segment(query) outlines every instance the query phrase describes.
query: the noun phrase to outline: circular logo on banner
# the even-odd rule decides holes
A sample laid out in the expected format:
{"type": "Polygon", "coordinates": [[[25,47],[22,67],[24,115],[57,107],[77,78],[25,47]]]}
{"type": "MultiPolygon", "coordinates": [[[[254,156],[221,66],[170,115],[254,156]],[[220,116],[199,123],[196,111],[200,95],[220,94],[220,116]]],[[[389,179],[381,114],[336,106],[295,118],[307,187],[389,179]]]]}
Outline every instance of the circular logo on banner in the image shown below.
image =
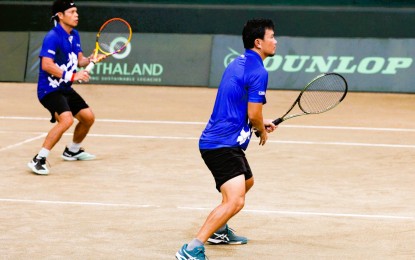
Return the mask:
{"type": "Polygon", "coordinates": [[[234,59],[240,55],[238,52],[233,49],[229,47],[227,48],[231,51],[230,52],[229,54],[225,56],[224,61],[224,67],[227,67],[234,59]]]}
{"type": "MultiPolygon", "coordinates": [[[[119,53],[114,54],[113,57],[117,59],[123,59],[127,57],[131,51],[131,44],[128,44],[124,50],[123,50],[119,53]]],[[[111,43],[110,48],[111,52],[114,52],[114,47],[120,42],[122,42],[124,44],[129,40],[124,37],[116,37],[111,43]]]]}

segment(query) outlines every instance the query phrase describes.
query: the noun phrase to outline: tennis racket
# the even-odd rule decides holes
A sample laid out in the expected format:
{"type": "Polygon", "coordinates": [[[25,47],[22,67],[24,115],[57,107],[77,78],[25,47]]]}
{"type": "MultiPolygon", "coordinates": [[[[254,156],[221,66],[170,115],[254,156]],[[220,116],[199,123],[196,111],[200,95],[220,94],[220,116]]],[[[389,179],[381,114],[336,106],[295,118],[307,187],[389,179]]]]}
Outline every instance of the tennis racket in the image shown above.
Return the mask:
{"type": "MultiPolygon", "coordinates": [[[[332,109],[343,101],[348,91],[348,85],[344,77],[336,73],[326,73],[318,76],[305,86],[291,107],[282,117],[276,119],[271,123],[277,125],[289,119],[303,115],[316,114],[322,113],[332,109]],[[289,114],[296,105],[298,105],[301,112],[289,114]]],[[[259,136],[258,132],[254,133],[259,136]]]]}
{"type": "Polygon", "coordinates": [[[113,18],[106,21],[100,28],[96,36],[96,44],[94,52],[94,60],[96,61],[92,61],[86,66],[85,70],[89,72],[94,68],[95,64],[112,55],[119,53],[125,49],[129,43],[131,39],[132,35],[132,31],[131,27],[129,23],[123,19],[119,18],[113,18]],[[104,54],[98,58],[98,52],[104,54]]]}

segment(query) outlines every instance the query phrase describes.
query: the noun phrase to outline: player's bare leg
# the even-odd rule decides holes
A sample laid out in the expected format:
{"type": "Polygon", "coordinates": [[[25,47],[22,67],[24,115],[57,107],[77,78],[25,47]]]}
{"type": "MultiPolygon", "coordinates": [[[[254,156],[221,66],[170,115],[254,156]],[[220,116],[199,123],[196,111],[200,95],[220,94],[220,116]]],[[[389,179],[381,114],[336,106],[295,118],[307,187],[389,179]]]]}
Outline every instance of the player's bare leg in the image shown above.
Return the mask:
{"type": "Polygon", "coordinates": [[[28,167],[35,173],[41,175],[46,175],[50,173],[46,164],[46,158],[51,150],[57,143],[61,138],[64,133],[72,126],[74,120],[71,112],[67,111],[60,114],[55,113],[55,118],[57,121],[56,125],[49,131],[45,139],[41,149],[37,155],[28,163],[28,167]]]}
{"type": "Polygon", "coordinates": [[[57,143],[61,138],[64,133],[71,127],[74,121],[72,114],[70,111],[65,111],[67,112],[64,112],[59,115],[55,112],[55,117],[57,121],[57,123],[48,133],[42,146],[43,147],[49,150],[51,150],[57,143]]]}
{"type": "Polygon", "coordinates": [[[245,182],[245,176],[242,174],[228,181],[221,186],[222,200],[221,204],[214,209],[209,215],[206,220],[204,224],[199,231],[196,237],[199,241],[205,243],[213,233],[223,226],[227,223],[229,219],[239,212],[244,206],[245,202],[245,197],[246,191],[252,187],[253,183],[253,178],[252,178],[245,182]]]}
{"type": "Polygon", "coordinates": [[[86,108],[79,111],[75,116],[78,121],[74,131],[72,142],[69,146],[66,147],[63,153],[62,158],[67,161],[86,160],[91,160],[96,158],[96,156],[88,153],[81,147],[81,142],[84,140],[93,124],[95,120],[95,116],[90,108],[86,108]]]}
{"type": "Polygon", "coordinates": [[[74,143],[81,143],[87,135],[95,120],[95,118],[94,114],[90,108],[87,108],[80,110],[75,117],[79,122],[77,124],[74,131],[73,140],[74,143]]]}

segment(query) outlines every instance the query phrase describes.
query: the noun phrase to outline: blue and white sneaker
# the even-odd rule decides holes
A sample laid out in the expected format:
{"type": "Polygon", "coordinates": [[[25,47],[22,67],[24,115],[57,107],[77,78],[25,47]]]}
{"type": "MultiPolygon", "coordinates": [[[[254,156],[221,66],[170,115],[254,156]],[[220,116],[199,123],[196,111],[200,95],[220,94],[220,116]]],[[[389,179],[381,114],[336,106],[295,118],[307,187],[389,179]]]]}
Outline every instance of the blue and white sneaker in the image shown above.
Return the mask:
{"type": "Polygon", "coordinates": [[[176,259],[181,260],[206,260],[207,258],[205,255],[205,250],[204,246],[200,246],[195,248],[191,251],[188,251],[187,248],[187,244],[186,244],[182,246],[182,247],[176,254],[176,259]]]}
{"type": "Polygon", "coordinates": [[[96,156],[88,153],[82,148],[77,152],[72,152],[66,147],[62,155],[62,158],[67,161],[86,160],[92,160],[96,158],[96,156]]]}
{"type": "Polygon", "coordinates": [[[245,244],[249,241],[246,237],[238,236],[236,235],[234,230],[230,228],[226,224],[226,229],[223,231],[219,232],[215,232],[208,240],[209,243],[214,244],[229,244],[233,245],[240,244],[245,244]]]}

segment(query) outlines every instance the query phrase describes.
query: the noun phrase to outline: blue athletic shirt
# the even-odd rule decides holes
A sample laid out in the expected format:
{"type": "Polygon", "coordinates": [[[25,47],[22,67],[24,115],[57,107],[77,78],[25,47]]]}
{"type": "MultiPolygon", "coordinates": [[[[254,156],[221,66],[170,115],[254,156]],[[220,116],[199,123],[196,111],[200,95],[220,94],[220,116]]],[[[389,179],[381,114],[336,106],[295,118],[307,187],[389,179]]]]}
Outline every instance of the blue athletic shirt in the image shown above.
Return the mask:
{"type": "MultiPolygon", "coordinates": [[[[57,66],[63,70],[69,72],[76,72],[78,63],[78,53],[82,52],[79,34],[76,30],[72,30],[69,35],[59,24],[51,30],[45,35],[39,57],[45,57],[52,58],[57,66]]],[[[40,59],[40,63],[38,85],[38,97],[40,101],[45,95],[58,90],[64,91],[71,89],[72,82],[56,77],[47,73],[46,71],[42,70],[42,59],[40,59]]]]}
{"type": "Polygon", "coordinates": [[[214,149],[226,147],[239,147],[246,151],[252,134],[251,127],[248,117],[248,102],[259,103],[265,104],[266,100],[265,96],[268,82],[268,73],[264,67],[261,57],[254,51],[247,49],[243,55],[241,55],[231,62],[225,70],[217,93],[216,99],[211,117],[199,140],[199,149],[214,149]]]}

